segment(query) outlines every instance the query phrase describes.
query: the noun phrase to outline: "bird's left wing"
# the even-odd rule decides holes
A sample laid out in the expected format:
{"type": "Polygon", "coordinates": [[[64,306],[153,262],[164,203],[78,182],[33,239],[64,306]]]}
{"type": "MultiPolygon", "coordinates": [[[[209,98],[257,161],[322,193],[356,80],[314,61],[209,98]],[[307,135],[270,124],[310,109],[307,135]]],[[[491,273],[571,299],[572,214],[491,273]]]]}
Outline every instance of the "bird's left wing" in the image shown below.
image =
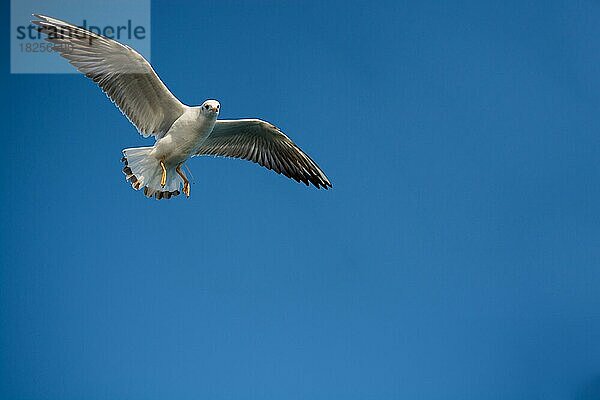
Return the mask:
{"type": "Polygon", "coordinates": [[[47,35],[46,40],[54,44],[53,49],[66,59],[82,73],[95,82],[129,119],[144,137],[153,136],[160,138],[183,113],[186,107],[167,88],[147,61],[135,50],[118,42],[63,21],[46,16],[34,14],[38,20],[31,21],[40,27],[40,32],[47,35]]]}
{"type": "Polygon", "coordinates": [[[301,181],[307,185],[311,183],[318,188],[322,187],[326,189],[333,186],[317,164],[278,128],[267,122],[257,119],[242,119],[240,120],[217,120],[214,128],[208,139],[203,143],[197,154],[238,158],[251,161],[300,182],[301,181]]]}

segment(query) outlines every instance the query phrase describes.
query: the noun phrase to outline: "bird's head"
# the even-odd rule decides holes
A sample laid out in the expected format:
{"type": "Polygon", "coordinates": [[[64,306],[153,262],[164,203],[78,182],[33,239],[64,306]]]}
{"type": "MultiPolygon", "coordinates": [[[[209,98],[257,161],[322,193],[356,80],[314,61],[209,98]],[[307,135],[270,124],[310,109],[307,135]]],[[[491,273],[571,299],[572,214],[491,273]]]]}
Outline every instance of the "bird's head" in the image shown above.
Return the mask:
{"type": "Polygon", "coordinates": [[[216,116],[219,114],[220,108],[220,104],[218,101],[214,100],[206,100],[201,106],[201,112],[206,115],[211,116],[216,116]]]}

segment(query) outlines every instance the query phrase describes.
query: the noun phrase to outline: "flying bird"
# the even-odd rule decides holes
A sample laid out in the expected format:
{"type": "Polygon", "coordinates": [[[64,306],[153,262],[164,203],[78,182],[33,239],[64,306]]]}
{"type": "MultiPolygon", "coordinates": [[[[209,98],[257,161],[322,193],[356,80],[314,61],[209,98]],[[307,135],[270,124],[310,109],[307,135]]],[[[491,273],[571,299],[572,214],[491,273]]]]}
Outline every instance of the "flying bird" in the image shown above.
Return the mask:
{"type": "Polygon", "coordinates": [[[186,196],[190,197],[190,182],[182,170],[183,165],[190,157],[207,155],[237,158],[248,160],[307,185],[328,189],[333,185],[316,163],[279,129],[268,122],[258,119],[219,120],[220,104],[217,100],[207,100],[199,106],[188,106],[179,101],[163,83],[147,60],[131,47],[64,21],[43,15],[33,14],[37,20],[32,21],[45,36],[46,40],[54,44],[53,49],[66,59],[79,71],[96,83],[137,129],[142,136],[155,138],[154,146],[123,149],[124,174],[135,190],[143,189],[147,198],[166,199],[179,195],[181,189],[186,196]]]}

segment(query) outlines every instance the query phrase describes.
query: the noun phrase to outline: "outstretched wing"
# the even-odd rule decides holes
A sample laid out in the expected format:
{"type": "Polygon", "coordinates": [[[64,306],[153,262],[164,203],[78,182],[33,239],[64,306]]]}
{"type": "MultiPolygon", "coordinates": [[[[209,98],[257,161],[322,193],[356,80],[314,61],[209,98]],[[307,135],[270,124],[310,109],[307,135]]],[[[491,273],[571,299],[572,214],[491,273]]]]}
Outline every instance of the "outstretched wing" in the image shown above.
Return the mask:
{"type": "Polygon", "coordinates": [[[322,187],[326,189],[333,186],[318,165],[278,128],[267,122],[257,119],[242,119],[240,120],[218,120],[211,134],[198,151],[197,155],[209,155],[238,158],[251,161],[300,182],[301,181],[307,185],[311,183],[318,188],[322,187]]]}
{"type": "Polygon", "coordinates": [[[153,135],[159,138],[167,132],[175,120],[181,116],[186,108],[168,89],[157,75],[150,64],[135,50],[118,42],[63,21],[46,16],[34,14],[39,20],[32,21],[47,36],[46,40],[54,44],[53,50],[65,58],[82,73],[95,82],[129,119],[144,137],[153,135]]]}

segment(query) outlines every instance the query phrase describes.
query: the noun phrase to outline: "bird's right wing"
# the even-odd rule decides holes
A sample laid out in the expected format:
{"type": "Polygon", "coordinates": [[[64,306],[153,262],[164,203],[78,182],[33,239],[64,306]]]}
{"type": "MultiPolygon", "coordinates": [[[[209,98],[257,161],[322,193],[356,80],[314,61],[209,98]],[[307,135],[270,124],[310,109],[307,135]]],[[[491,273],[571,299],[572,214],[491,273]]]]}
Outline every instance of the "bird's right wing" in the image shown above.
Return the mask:
{"type": "Polygon", "coordinates": [[[54,44],[53,50],[65,58],[82,73],[95,82],[129,119],[144,137],[153,136],[160,138],[183,113],[186,107],[167,88],[157,75],[150,64],[135,50],[118,42],[63,21],[46,16],[34,14],[39,20],[31,21],[40,27],[40,32],[47,35],[46,40],[54,44]]]}
{"type": "Polygon", "coordinates": [[[301,181],[308,185],[312,183],[315,187],[328,189],[332,184],[318,165],[278,128],[267,122],[257,119],[243,119],[239,120],[217,120],[212,132],[208,138],[201,146],[197,155],[209,155],[238,158],[251,161],[300,182],[301,181]]]}

